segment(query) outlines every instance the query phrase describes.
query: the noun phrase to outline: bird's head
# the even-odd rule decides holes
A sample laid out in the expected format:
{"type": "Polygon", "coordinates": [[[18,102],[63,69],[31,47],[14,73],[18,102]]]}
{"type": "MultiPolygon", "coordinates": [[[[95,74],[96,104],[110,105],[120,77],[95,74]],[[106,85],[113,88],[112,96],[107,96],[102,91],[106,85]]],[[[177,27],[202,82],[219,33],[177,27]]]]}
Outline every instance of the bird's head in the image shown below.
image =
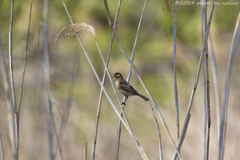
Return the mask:
{"type": "Polygon", "coordinates": [[[122,78],[122,75],[121,74],[117,72],[118,73],[115,73],[113,77],[112,77],[114,81],[115,81],[122,78]]]}

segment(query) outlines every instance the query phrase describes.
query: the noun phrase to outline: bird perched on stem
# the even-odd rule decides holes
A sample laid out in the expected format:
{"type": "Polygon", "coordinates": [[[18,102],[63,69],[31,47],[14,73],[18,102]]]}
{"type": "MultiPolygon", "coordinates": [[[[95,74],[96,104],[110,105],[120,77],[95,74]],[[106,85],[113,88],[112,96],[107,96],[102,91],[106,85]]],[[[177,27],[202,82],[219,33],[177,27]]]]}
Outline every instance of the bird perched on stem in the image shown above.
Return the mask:
{"type": "Polygon", "coordinates": [[[124,79],[120,73],[115,73],[113,77],[112,77],[115,82],[115,84],[118,89],[125,97],[125,99],[123,103],[122,104],[122,105],[126,105],[125,103],[128,98],[128,96],[132,96],[136,95],[141,97],[142,98],[146,101],[150,100],[146,97],[140,94],[125,80],[124,79]]]}

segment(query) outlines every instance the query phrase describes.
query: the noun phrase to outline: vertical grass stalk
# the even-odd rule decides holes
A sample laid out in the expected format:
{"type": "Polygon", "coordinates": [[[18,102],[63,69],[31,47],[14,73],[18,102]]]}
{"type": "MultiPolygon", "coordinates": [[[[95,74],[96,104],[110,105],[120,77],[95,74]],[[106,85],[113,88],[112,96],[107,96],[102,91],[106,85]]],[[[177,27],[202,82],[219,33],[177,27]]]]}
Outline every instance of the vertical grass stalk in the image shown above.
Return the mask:
{"type": "Polygon", "coordinates": [[[13,117],[14,122],[12,128],[13,126],[14,138],[14,149],[15,147],[14,156],[15,160],[18,160],[18,149],[19,145],[18,136],[18,112],[16,103],[15,88],[14,81],[13,70],[13,66],[12,49],[12,37],[13,19],[14,1],[15,0],[12,0],[11,3],[11,9],[10,20],[9,37],[9,59],[10,71],[11,87],[12,101],[14,108],[14,119],[13,117]]]}
{"type": "Polygon", "coordinates": [[[42,24],[43,28],[43,39],[44,63],[44,68],[45,86],[45,94],[46,98],[47,112],[48,132],[48,136],[49,150],[49,156],[50,160],[54,160],[54,156],[53,141],[53,119],[52,106],[50,94],[50,86],[49,63],[48,46],[48,42],[47,38],[48,32],[48,28],[47,24],[43,22],[42,24]]]}
{"type": "Polygon", "coordinates": [[[206,61],[204,60],[202,65],[203,77],[204,94],[203,96],[204,100],[203,115],[203,160],[206,160],[207,150],[207,142],[206,144],[207,136],[207,119],[208,121],[207,116],[208,112],[207,107],[207,96],[206,92],[207,93],[206,89],[207,89],[206,71],[206,61]]]}
{"type": "MultiPolygon", "coordinates": [[[[203,59],[202,66],[203,80],[203,84],[204,92],[203,97],[204,101],[203,106],[203,160],[206,160],[207,146],[206,140],[207,140],[207,109],[207,91],[206,68],[206,59],[203,59]]],[[[204,5],[205,1],[206,0],[202,0],[201,11],[201,29],[202,43],[203,43],[205,31],[206,26],[204,26],[208,23],[205,24],[205,10],[206,6],[204,5]]]]}
{"type": "Polygon", "coordinates": [[[175,5],[175,12],[174,27],[174,86],[175,96],[175,100],[176,116],[177,132],[177,139],[179,139],[179,110],[178,95],[177,81],[176,66],[177,68],[176,64],[177,66],[176,59],[176,40],[177,24],[177,6],[178,0],[176,0],[175,5]]]}
{"type": "Polygon", "coordinates": [[[162,160],[163,160],[162,148],[161,141],[161,135],[158,122],[157,119],[154,109],[152,105],[152,104],[151,102],[152,113],[153,111],[153,116],[155,120],[156,127],[158,132],[159,146],[159,159],[162,160]]]}
{"type": "Polygon", "coordinates": [[[219,147],[218,156],[218,160],[223,160],[224,156],[225,143],[226,129],[227,122],[228,104],[229,96],[230,84],[231,74],[235,57],[236,57],[237,49],[239,44],[240,38],[240,11],[238,17],[238,18],[236,23],[232,39],[232,43],[231,47],[229,60],[228,67],[228,71],[226,79],[225,87],[224,92],[224,97],[222,109],[221,114],[220,132],[219,141],[219,147]]]}
{"type": "MultiPolygon", "coordinates": [[[[205,52],[206,58],[206,73],[207,77],[205,78],[207,78],[206,82],[207,82],[206,94],[206,98],[207,112],[207,143],[206,154],[206,158],[204,159],[208,160],[209,158],[209,150],[210,138],[210,134],[211,120],[210,103],[210,88],[209,75],[208,58],[208,43],[206,43],[205,50],[206,54],[205,52]]],[[[206,35],[207,23],[207,3],[205,3],[205,15],[204,13],[205,17],[205,33],[206,35]]],[[[205,1],[208,2],[208,0],[205,1]]]]}
{"type": "MultiPolygon", "coordinates": [[[[20,118],[21,104],[22,100],[23,88],[25,76],[26,68],[27,57],[28,51],[28,44],[30,29],[31,20],[32,8],[32,1],[34,0],[30,0],[30,9],[29,16],[28,29],[26,43],[25,53],[24,60],[24,67],[22,75],[22,78],[20,90],[18,104],[18,111],[19,115],[18,118],[18,122],[20,125],[20,118]]],[[[19,125],[18,126],[18,139],[19,137],[19,125]]]]}
{"type": "Polygon", "coordinates": [[[208,40],[209,46],[211,57],[212,66],[213,76],[213,81],[215,94],[216,108],[217,125],[218,135],[218,140],[219,142],[219,138],[220,132],[219,134],[220,130],[219,132],[220,126],[220,117],[221,103],[219,89],[218,81],[217,68],[216,60],[213,46],[211,38],[211,36],[209,36],[209,42],[208,40]]]}

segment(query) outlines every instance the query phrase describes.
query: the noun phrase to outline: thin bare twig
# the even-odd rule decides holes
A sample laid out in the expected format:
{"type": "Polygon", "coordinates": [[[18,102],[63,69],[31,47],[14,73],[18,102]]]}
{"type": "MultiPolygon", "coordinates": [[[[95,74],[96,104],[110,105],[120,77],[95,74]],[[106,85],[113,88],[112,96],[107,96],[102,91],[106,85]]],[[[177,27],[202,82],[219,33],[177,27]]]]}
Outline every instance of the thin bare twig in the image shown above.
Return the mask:
{"type": "MultiPolygon", "coordinates": [[[[204,99],[203,118],[203,160],[205,160],[206,156],[207,149],[205,148],[207,148],[206,141],[207,133],[206,135],[207,131],[207,100],[206,91],[207,87],[205,86],[207,86],[206,79],[206,61],[207,60],[203,59],[202,66],[203,75],[204,97],[203,95],[204,99]]],[[[205,2],[205,0],[200,1],[202,2],[202,9],[201,13],[202,11],[201,18],[201,27],[202,43],[203,43],[204,37],[205,31],[204,33],[204,28],[206,28],[204,18],[205,18],[204,14],[205,16],[205,5],[203,5],[205,2]]]]}
{"type": "Polygon", "coordinates": [[[14,4],[14,0],[12,0],[11,3],[11,12],[10,21],[9,36],[9,60],[10,70],[11,86],[11,91],[13,102],[14,108],[14,112],[16,112],[16,104],[15,91],[14,82],[13,69],[12,54],[12,36],[13,20],[13,14],[14,4]]]}
{"type": "Polygon", "coordinates": [[[211,36],[209,36],[209,42],[208,40],[209,46],[211,57],[212,66],[213,76],[213,80],[215,93],[216,103],[216,109],[217,125],[218,135],[218,139],[219,141],[220,130],[219,132],[220,126],[220,117],[221,103],[219,89],[218,81],[217,68],[216,60],[213,46],[211,38],[211,36]]]}
{"type": "Polygon", "coordinates": [[[48,0],[44,0],[43,7],[43,18],[44,22],[41,23],[41,24],[43,28],[43,45],[44,63],[44,70],[45,88],[45,92],[47,112],[48,131],[49,155],[50,160],[54,160],[55,158],[54,152],[53,133],[53,118],[52,105],[50,93],[50,76],[49,71],[50,73],[49,62],[48,43],[48,37],[47,39],[48,31],[48,27],[47,23],[48,19],[48,0]]]}
{"type": "Polygon", "coordinates": [[[43,39],[44,61],[44,68],[45,86],[45,93],[46,99],[47,111],[48,129],[48,134],[49,150],[49,154],[50,160],[54,160],[54,156],[53,141],[53,119],[52,114],[53,116],[52,109],[52,104],[50,96],[50,90],[49,65],[48,44],[47,37],[48,31],[48,27],[46,23],[42,22],[43,30],[44,31],[43,35],[43,39]]]}
{"type": "Polygon", "coordinates": [[[156,115],[155,114],[154,108],[153,107],[151,102],[152,113],[153,111],[153,116],[155,120],[155,123],[157,128],[159,141],[159,156],[160,160],[164,159],[163,158],[162,150],[161,141],[161,135],[160,131],[159,126],[156,115]]]}
{"type": "Polygon", "coordinates": [[[175,99],[176,115],[177,131],[177,137],[179,140],[179,111],[178,96],[177,80],[176,68],[176,64],[177,66],[176,61],[176,39],[177,23],[177,8],[178,0],[176,0],[175,5],[175,14],[174,29],[174,83],[175,95],[175,99]]]}
{"type": "MultiPolygon", "coordinates": [[[[210,133],[211,121],[210,104],[210,92],[209,75],[208,58],[208,43],[206,43],[205,49],[206,55],[206,66],[207,82],[206,80],[207,84],[206,93],[206,97],[207,113],[207,143],[206,158],[204,159],[208,160],[209,158],[209,151],[210,137],[210,133]]],[[[205,33],[206,35],[207,23],[207,3],[205,3],[205,15],[204,13],[205,17],[205,33]]],[[[207,0],[205,1],[208,2],[207,0]]]]}
{"type": "Polygon", "coordinates": [[[229,60],[228,67],[228,71],[226,79],[224,94],[224,98],[223,103],[221,114],[220,132],[219,141],[219,147],[218,158],[219,160],[223,160],[224,156],[225,140],[226,128],[227,122],[228,104],[229,96],[230,84],[231,74],[234,62],[235,57],[237,52],[238,44],[239,46],[240,36],[240,11],[238,17],[238,18],[236,23],[232,39],[232,43],[231,47],[229,60]]]}
{"type": "MultiPolygon", "coordinates": [[[[185,128],[186,130],[190,119],[190,114],[194,98],[198,84],[199,77],[202,65],[202,62],[204,54],[205,49],[205,45],[207,41],[211,24],[213,13],[215,6],[216,0],[214,0],[212,8],[208,22],[207,29],[206,27],[206,32],[204,38],[203,44],[202,45],[201,54],[200,58],[197,72],[193,88],[189,103],[187,113],[184,124],[185,128]]],[[[178,148],[179,150],[185,137],[186,131],[182,131],[180,138],[178,142],[178,148]]],[[[176,159],[176,153],[175,151],[173,158],[174,159],[176,159]]]]}
{"type": "Polygon", "coordinates": [[[15,160],[18,160],[18,149],[19,145],[18,134],[18,124],[19,126],[17,119],[18,121],[18,112],[16,103],[15,88],[14,82],[13,69],[12,51],[12,37],[13,19],[14,1],[15,0],[12,0],[11,3],[11,11],[10,20],[9,37],[9,60],[10,70],[11,88],[12,100],[14,108],[14,121],[13,125],[14,129],[13,128],[14,134],[14,144],[15,148],[14,155],[15,160]]]}
{"type": "MultiPolygon", "coordinates": [[[[115,160],[118,160],[119,156],[120,143],[121,133],[121,122],[119,119],[118,129],[117,134],[117,138],[116,151],[115,160]]],[[[123,117],[123,113],[121,111],[121,117],[123,117]]],[[[124,108],[123,106],[123,110],[124,112],[124,108]]],[[[125,97],[124,98],[125,100],[125,97]]]]}
{"type": "MultiPolygon", "coordinates": [[[[32,4],[33,0],[30,0],[30,9],[29,18],[28,29],[26,43],[25,53],[24,62],[24,67],[22,76],[22,80],[20,90],[18,104],[18,111],[19,115],[18,118],[18,122],[20,125],[20,118],[21,104],[22,98],[23,88],[25,76],[26,66],[27,59],[28,49],[28,44],[30,29],[31,20],[32,8],[32,4]]],[[[18,129],[18,139],[19,137],[19,128],[18,129]]],[[[17,126],[19,127],[19,125],[17,126]]]]}
{"type": "Polygon", "coordinates": [[[207,113],[208,115],[207,106],[207,98],[206,91],[207,93],[206,89],[207,90],[206,69],[206,61],[203,61],[202,68],[203,73],[204,89],[204,107],[203,111],[204,109],[203,116],[203,160],[206,160],[207,154],[207,142],[206,144],[207,136],[207,120],[208,122],[207,113]]]}

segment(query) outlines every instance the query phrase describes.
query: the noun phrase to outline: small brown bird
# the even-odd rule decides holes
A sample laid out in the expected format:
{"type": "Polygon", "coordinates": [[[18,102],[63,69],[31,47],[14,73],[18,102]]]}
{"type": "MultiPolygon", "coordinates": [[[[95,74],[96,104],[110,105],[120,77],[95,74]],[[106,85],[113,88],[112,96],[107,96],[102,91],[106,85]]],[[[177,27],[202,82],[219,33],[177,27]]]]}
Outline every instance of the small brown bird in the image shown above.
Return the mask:
{"type": "Polygon", "coordinates": [[[136,95],[141,97],[142,98],[146,101],[150,100],[146,97],[140,94],[126,81],[124,79],[120,73],[115,73],[113,77],[112,77],[115,82],[115,84],[119,91],[125,96],[125,100],[122,104],[122,105],[126,105],[125,103],[128,98],[128,96],[132,96],[136,95]]]}

